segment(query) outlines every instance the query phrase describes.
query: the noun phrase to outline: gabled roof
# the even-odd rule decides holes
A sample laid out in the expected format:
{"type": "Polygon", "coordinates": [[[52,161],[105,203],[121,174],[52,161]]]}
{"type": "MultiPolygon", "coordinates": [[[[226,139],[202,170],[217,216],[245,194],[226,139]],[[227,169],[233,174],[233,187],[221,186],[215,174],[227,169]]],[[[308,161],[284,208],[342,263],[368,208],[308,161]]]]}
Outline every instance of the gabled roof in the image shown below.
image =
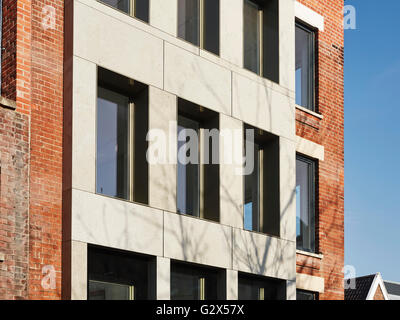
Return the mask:
{"type": "Polygon", "coordinates": [[[354,280],[355,288],[349,288],[345,290],[345,300],[373,300],[375,296],[378,286],[379,286],[385,299],[385,300],[389,300],[388,294],[384,283],[380,273],[376,273],[376,274],[360,277],[353,279],[346,280],[350,283],[354,280]]]}

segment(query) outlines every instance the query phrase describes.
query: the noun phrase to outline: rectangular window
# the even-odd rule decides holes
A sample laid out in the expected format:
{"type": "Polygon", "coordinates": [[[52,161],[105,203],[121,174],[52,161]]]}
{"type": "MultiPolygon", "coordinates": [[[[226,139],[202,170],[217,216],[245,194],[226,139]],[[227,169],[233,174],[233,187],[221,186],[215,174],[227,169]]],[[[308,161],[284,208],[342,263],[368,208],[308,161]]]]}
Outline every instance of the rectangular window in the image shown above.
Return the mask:
{"type": "Polygon", "coordinates": [[[244,67],[249,70],[258,74],[260,74],[261,52],[261,26],[262,12],[259,7],[257,3],[248,0],[244,0],[244,67]]]}
{"type": "Polygon", "coordinates": [[[171,262],[171,300],[220,300],[225,298],[225,294],[223,286],[225,274],[225,272],[221,270],[201,267],[183,263],[171,262]]]}
{"type": "Polygon", "coordinates": [[[219,48],[220,34],[219,30],[220,18],[220,9],[219,0],[178,0],[178,37],[179,37],[191,43],[217,55],[219,55],[219,48]]]}
{"type": "Polygon", "coordinates": [[[269,278],[260,276],[250,275],[242,273],[239,273],[238,282],[238,294],[239,292],[238,299],[241,300],[286,300],[286,281],[282,280],[269,278]]]}
{"type": "Polygon", "coordinates": [[[245,196],[244,219],[245,229],[252,231],[259,231],[260,229],[260,177],[260,159],[261,153],[260,146],[256,143],[254,143],[254,151],[253,155],[254,159],[254,169],[252,173],[245,176],[245,196]]]}
{"type": "Polygon", "coordinates": [[[148,166],[146,158],[147,144],[146,137],[148,130],[148,87],[140,83],[99,67],[98,72],[97,126],[96,171],[96,192],[109,196],[148,204],[148,166]]]}
{"type": "MultiPolygon", "coordinates": [[[[199,216],[200,210],[200,177],[199,152],[198,147],[194,150],[192,148],[188,150],[188,157],[196,160],[196,163],[186,163],[188,164],[178,162],[178,212],[194,216],[199,216]]],[[[190,130],[197,135],[199,134],[200,125],[199,122],[192,120],[183,116],[179,116],[178,121],[178,137],[182,136],[186,137],[186,141],[178,140],[178,150],[184,150],[186,142],[188,144],[193,136],[190,135],[190,130]]]]}
{"type": "Polygon", "coordinates": [[[314,161],[301,156],[297,156],[296,167],[296,229],[297,249],[309,252],[315,252],[315,168],[316,166],[314,161]]]}
{"type": "Polygon", "coordinates": [[[111,196],[125,199],[129,199],[129,159],[128,155],[129,143],[129,97],[117,93],[100,87],[98,89],[98,101],[97,124],[98,128],[97,141],[97,192],[111,196]]]}
{"type": "Polygon", "coordinates": [[[149,21],[149,0],[99,0],[102,2],[117,9],[137,18],[143,21],[148,23],[149,21]]]}
{"type": "Polygon", "coordinates": [[[219,142],[219,114],[182,99],[178,99],[178,146],[177,185],[177,208],[179,213],[219,222],[219,151],[217,147],[219,142]]]}
{"type": "Polygon", "coordinates": [[[243,13],[244,21],[244,68],[245,68],[259,75],[278,83],[279,81],[279,0],[244,0],[244,9],[243,13]]]}
{"type": "Polygon", "coordinates": [[[113,250],[94,246],[89,246],[88,251],[88,300],[146,300],[155,298],[155,278],[156,269],[155,258],[146,256],[139,255],[117,250],[113,250]]]}
{"type": "Polygon", "coordinates": [[[135,0],[134,2],[135,8],[134,12],[134,16],[139,19],[146,22],[149,22],[149,0],[135,0]]]}
{"type": "MultiPolygon", "coordinates": [[[[276,236],[280,236],[280,194],[279,187],[280,183],[279,174],[279,138],[273,135],[246,125],[244,135],[246,160],[254,163],[254,169],[244,177],[244,197],[245,201],[244,210],[244,225],[246,230],[265,233],[276,236]],[[248,133],[250,129],[254,134],[254,141],[249,138],[248,133]]],[[[247,161],[245,166],[248,167],[247,161]]]]}
{"type": "Polygon", "coordinates": [[[317,293],[309,291],[301,290],[297,289],[299,290],[296,290],[296,299],[299,300],[317,300],[317,293]]]}
{"type": "Polygon", "coordinates": [[[203,0],[203,9],[202,37],[202,48],[219,56],[220,34],[220,25],[220,9],[219,0],[203,0]]]}
{"type": "Polygon", "coordinates": [[[135,300],[134,285],[126,285],[109,282],[99,281],[93,280],[89,280],[89,300],[135,300]]]}
{"type": "Polygon", "coordinates": [[[295,55],[296,55],[295,76],[296,88],[295,86],[296,96],[296,104],[311,110],[315,111],[315,70],[315,32],[308,28],[297,23],[295,33],[296,41],[295,55]]]}

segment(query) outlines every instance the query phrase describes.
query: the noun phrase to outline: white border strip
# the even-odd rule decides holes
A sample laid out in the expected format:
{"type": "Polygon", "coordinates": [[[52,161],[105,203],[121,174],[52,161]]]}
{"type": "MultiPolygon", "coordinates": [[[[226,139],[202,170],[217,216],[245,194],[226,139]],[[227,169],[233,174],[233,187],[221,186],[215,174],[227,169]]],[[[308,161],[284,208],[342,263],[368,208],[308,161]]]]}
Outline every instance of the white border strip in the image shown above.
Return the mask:
{"type": "Polygon", "coordinates": [[[305,274],[301,274],[297,273],[296,276],[296,288],[299,289],[304,290],[321,293],[324,293],[324,278],[309,275],[305,274]]]}
{"type": "Polygon", "coordinates": [[[324,17],[311,9],[300,3],[296,1],[295,4],[295,17],[299,19],[311,26],[318,29],[320,31],[324,31],[324,17]]]}
{"type": "Polygon", "coordinates": [[[323,161],[324,161],[324,146],[320,145],[308,140],[298,136],[296,136],[296,152],[303,154],[306,156],[323,161]]]}

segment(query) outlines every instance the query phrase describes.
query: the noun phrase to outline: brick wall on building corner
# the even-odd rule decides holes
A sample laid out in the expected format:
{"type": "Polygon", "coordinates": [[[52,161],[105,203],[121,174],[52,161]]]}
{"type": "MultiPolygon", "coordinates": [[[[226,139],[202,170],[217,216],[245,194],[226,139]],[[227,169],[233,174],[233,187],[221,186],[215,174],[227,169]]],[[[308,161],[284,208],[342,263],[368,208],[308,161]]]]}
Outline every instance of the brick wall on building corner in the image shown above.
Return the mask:
{"type": "Polygon", "coordinates": [[[62,146],[63,124],[63,53],[64,37],[63,33],[64,19],[64,0],[31,0],[31,98],[30,106],[31,128],[30,147],[31,145],[30,164],[30,230],[29,299],[61,299],[61,258],[62,236],[62,146]],[[42,287],[43,269],[48,265],[48,272],[55,276],[55,288],[51,283],[47,283],[47,287],[42,287]]]}
{"type": "MultiPolygon", "coordinates": [[[[27,298],[29,247],[29,167],[29,116],[4,105],[0,105],[0,253],[1,257],[0,266],[0,299],[23,299],[27,298]]],[[[16,56],[17,38],[17,2],[13,0],[3,0],[2,49],[2,74],[1,97],[16,101],[16,92],[17,60],[16,56]]]]}
{"type": "MultiPolygon", "coordinates": [[[[344,253],[344,81],[343,77],[344,55],[343,5],[343,0],[297,0],[325,17],[325,30],[318,33],[317,39],[318,55],[316,75],[317,81],[317,94],[316,101],[318,111],[324,116],[322,120],[299,110],[296,111],[296,134],[325,146],[325,160],[319,163],[319,174],[318,178],[319,188],[317,192],[317,223],[318,251],[323,254],[323,260],[313,263],[319,265],[318,273],[325,278],[325,293],[320,295],[320,299],[344,299],[343,279],[344,253]]],[[[311,273],[310,262],[303,268],[302,263],[303,259],[297,258],[297,272],[311,273]]]]}
{"type": "Polygon", "coordinates": [[[16,110],[0,108],[1,117],[5,130],[0,123],[0,138],[1,162],[3,179],[1,187],[0,224],[0,252],[6,251],[5,262],[0,263],[0,299],[57,299],[61,298],[61,245],[62,229],[61,225],[62,173],[63,54],[64,0],[3,0],[3,11],[6,17],[3,27],[3,48],[2,95],[16,101],[16,110]],[[7,196],[8,192],[14,192],[15,200],[7,196]],[[20,128],[21,132],[17,135],[12,128],[20,128]],[[13,250],[14,255],[7,254],[8,250],[13,250]],[[3,291],[5,282],[8,289],[3,291]],[[15,153],[19,157],[16,161],[15,153]]]}
{"type": "Polygon", "coordinates": [[[3,300],[23,299],[27,297],[28,254],[28,228],[28,197],[29,187],[28,183],[29,175],[29,169],[28,165],[29,157],[29,120],[27,116],[6,108],[0,107],[0,252],[4,261],[0,263],[0,299],[3,300]]]}

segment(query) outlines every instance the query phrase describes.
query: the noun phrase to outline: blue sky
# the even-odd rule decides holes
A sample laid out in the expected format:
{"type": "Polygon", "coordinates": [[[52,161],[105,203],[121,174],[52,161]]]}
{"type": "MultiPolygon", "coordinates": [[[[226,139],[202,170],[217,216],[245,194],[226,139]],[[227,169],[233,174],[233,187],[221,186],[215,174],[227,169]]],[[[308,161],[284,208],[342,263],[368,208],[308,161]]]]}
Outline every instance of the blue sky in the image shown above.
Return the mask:
{"type": "Polygon", "coordinates": [[[385,280],[400,281],[400,98],[400,11],[400,0],[395,0],[349,0],[345,3],[356,7],[357,13],[357,30],[345,30],[345,264],[355,266],[358,276],[380,272],[385,280]]]}

